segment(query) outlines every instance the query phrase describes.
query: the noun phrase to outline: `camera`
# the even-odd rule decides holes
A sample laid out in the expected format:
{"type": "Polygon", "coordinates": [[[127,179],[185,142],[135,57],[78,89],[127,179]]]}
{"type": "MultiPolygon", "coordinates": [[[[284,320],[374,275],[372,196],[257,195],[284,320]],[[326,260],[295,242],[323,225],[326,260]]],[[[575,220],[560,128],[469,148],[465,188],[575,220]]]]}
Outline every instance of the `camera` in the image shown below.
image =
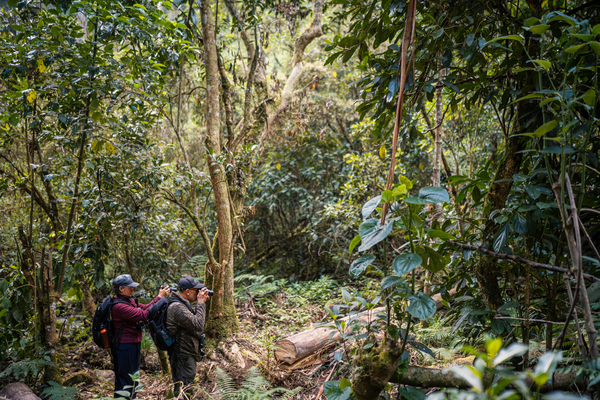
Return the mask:
{"type": "MultiPolygon", "coordinates": [[[[177,292],[179,291],[177,287],[169,287],[170,291],[173,292],[177,292]]],[[[164,284],[162,286],[161,284],[161,289],[164,289],[168,287],[168,285],[164,284]]]]}
{"type": "Polygon", "coordinates": [[[214,291],[210,290],[207,289],[207,290],[209,297],[212,297],[214,293],[214,291]]]}

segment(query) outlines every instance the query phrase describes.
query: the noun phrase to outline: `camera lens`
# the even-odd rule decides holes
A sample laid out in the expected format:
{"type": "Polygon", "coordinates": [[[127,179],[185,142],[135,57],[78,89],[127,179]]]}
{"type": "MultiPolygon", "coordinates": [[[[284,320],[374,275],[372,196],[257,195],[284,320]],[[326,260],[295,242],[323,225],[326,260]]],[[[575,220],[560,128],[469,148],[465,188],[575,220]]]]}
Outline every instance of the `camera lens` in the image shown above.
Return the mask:
{"type": "Polygon", "coordinates": [[[215,292],[211,290],[207,290],[209,296],[212,297],[214,293],[215,292]]]}

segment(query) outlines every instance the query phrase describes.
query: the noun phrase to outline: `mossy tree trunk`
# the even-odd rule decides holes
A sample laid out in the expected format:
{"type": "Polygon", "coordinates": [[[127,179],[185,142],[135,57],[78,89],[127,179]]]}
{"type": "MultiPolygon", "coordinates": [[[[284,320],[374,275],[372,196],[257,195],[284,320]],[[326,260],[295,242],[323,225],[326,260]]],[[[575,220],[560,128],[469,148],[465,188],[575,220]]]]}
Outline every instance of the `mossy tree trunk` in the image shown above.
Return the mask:
{"type": "Polygon", "coordinates": [[[207,95],[206,102],[206,143],[208,150],[206,156],[216,208],[218,227],[218,263],[212,263],[212,280],[210,284],[214,293],[210,303],[210,312],[204,329],[210,337],[216,338],[227,337],[239,330],[239,323],[234,304],[233,287],[233,256],[234,234],[229,191],[227,176],[219,161],[222,150],[220,127],[220,87],[215,28],[212,12],[212,1],[202,1],[200,9],[203,37],[207,95]]]}
{"type": "MultiPolygon", "coordinates": [[[[542,114],[537,101],[525,100],[517,102],[515,121],[510,132],[505,131],[506,144],[503,156],[499,161],[496,171],[492,179],[484,205],[484,216],[488,217],[493,212],[504,208],[512,187],[513,175],[519,173],[526,142],[523,137],[516,135],[529,131],[534,131],[536,126],[542,121],[542,114]]],[[[497,259],[490,256],[483,256],[480,262],[475,269],[475,274],[483,297],[487,307],[492,309],[496,309],[503,305],[502,291],[499,285],[498,280],[501,274],[498,265],[497,259]]],[[[517,76],[516,86],[521,96],[532,93],[537,89],[534,80],[536,73],[528,70],[517,76]]],[[[528,52],[521,51],[521,65],[528,66],[529,57],[535,58],[539,53],[539,42],[528,36],[524,45],[527,46],[528,52]]],[[[484,237],[490,244],[490,249],[499,226],[494,221],[488,218],[484,231],[484,237]]],[[[528,0],[527,3],[532,10],[541,11],[541,3],[537,0],[528,0]]]]}
{"type": "MultiPolygon", "coordinates": [[[[352,378],[352,386],[356,400],[371,400],[379,398],[380,393],[385,387],[396,370],[401,357],[402,351],[401,346],[396,341],[386,336],[379,342],[367,350],[361,349],[358,353],[354,360],[355,368],[352,378]]],[[[371,343],[375,340],[372,336],[371,343]]],[[[368,339],[365,344],[370,342],[368,339]]]]}

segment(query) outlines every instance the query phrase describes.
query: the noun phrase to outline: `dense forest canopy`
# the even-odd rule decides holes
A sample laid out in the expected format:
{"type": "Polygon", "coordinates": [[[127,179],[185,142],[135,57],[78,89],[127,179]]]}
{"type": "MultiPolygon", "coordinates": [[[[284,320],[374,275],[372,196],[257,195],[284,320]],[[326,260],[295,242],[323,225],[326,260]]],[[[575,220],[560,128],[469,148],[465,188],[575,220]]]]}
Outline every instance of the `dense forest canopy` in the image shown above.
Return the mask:
{"type": "MultiPolygon", "coordinates": [[[[226,349],[233,341],[250,337],[253,361],[270,382],[250,373],[249,381],[303,389],[285,394],[302,398],[357,399],[392,398],[541,398],[553,379],[556,399],[578,394],[598,398],[600,367],[597,339],[600,303],[600,199],[598,64],[600,53],[600,4],[595,0],[432,1],[410,0],[252,0],[159,0],[21,1],[0,1],[0,292],[0,382],[24,381],[45,398],[89,398],[63,378],[79,367],[66,363],[73,345],[88,346],[91,319],[99,302],[110,293],[112,278],[127,272],[153,297],[162,283],[176,284],[183,275],[193,276],[215,292],[209,301],[205,330],[209,350],[231,361],[228,372],[238,368],[226,349]],[[301,384],[296,367],[283,368],[277,352],[288,335],[309,329],[315,322],[331,329],[339,340],[314,354],[301,384]],[[441,362],[445,354],[473,357],[468,365],[449,367],[458,380],[434,381],[421,369],[418,381],[409,377],[422,364],[441,362]],[[359,313],[374,310],[369,324],[359,313]]],[[[215,375],[210,366],[200,398],[214,395],[215,375]]],[[[235,386],[219,368],[219,397],[235,386]]],[[[167,363],[165,355],[150,345],[144,351],[167,363]]]]}

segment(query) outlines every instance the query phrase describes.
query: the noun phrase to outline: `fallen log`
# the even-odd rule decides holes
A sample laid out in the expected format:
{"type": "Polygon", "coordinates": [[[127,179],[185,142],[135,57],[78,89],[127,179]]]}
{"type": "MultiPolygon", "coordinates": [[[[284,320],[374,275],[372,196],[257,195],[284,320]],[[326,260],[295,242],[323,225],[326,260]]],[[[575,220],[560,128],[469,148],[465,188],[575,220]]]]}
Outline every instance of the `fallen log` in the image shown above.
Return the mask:
{"type": "MultiPolygon", "coordinates": [[[[330,328],[312,328],[281,340],[276,343],[275,357],[277,361],[289,364],[293,364],[298,361],[319,351],[332,347],[340,338],[338,331],[330,328]],[[329,336],[334,333],[332,337],[329,336]]],[[[340,319],[347,322],[351,319],[357,319],[361,321],[368,321],[374,319],[376,313],[385,311],[385,307],[381,307],[368,311],[340,319]]]]}
{"type": "MultiPolygon", "coordinates": [[[[424,388],[449,388],[468,389],[471,387],[464,381],[454,376],[452,372],[441,369],[419,367],[417,366],[409,366],[406,372],[399,374],[397,372],[393,374],[389,381],[394,383],[424,388]]],[[[567,390],[572,389],[572,385],[579,385],[585,387],[585,380],[583,376],[577,376],[577,371],[574,370],[566,373],[556,372],[553,376],[553,383],[547,383],[542,386],[540,392],[549,392],[555,390],[567,390]]],[[[493,377],[490,373],[484,376],[485,385],[489,385],[492,381],[493,377]]],[[[530,387],[534,387],[535,385],[532,379],[527,377],[524,382],[530,387]]]]}
{"type": "Polygon", "coordinates": [[[41,400],[38,396],[34,394],[32,390],[26,385],[20,382],[8,384],[0,393],[0,398],[4,397],[10,400],[41,400]]]}

